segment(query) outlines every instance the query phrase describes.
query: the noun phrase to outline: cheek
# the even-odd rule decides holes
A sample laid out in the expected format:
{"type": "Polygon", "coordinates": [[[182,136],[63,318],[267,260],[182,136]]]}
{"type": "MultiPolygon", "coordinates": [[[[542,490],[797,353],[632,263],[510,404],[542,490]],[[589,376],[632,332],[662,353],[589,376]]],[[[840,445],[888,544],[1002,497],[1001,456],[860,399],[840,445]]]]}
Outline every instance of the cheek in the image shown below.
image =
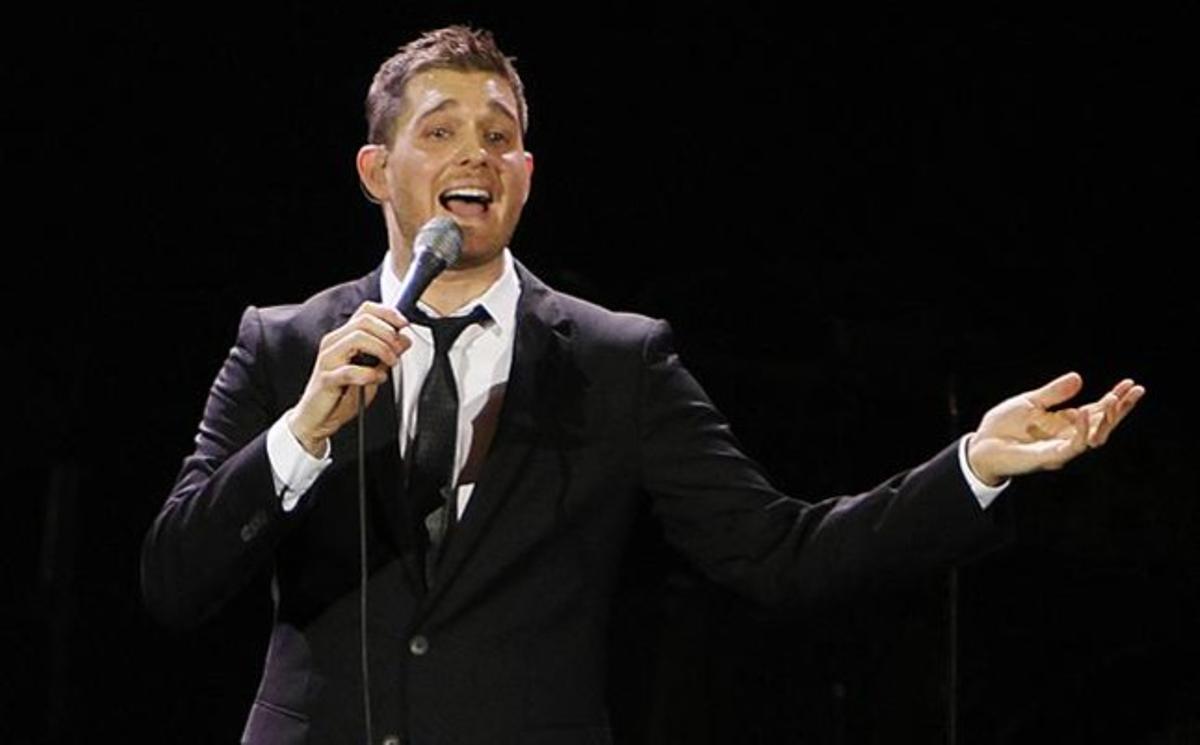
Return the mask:
{"type": "Polygon", "coordinates": [[[390,170],[391,180],[398,192],[406,195],[410,198],[425,198],[432,190],[433,175],[431,171],[421,163],[408,160],[401,160],[390,164],[390,170]]]}
{"type": "Polygon", "coordinates": [[[508,188],[513,197],[510,201],[515,208],[520,209],[527,197],[529,192],[530,180],[523,167],[519,170],[514,170],[510,172],[508,180],[508,188]]]}

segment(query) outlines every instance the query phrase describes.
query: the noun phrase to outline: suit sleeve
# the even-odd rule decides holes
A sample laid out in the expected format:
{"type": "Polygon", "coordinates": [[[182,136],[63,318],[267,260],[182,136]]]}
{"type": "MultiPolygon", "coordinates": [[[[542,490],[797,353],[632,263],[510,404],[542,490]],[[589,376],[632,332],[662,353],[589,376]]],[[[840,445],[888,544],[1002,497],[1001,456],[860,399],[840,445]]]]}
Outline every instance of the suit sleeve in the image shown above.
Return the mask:
{"type": "Polygon", "coordinates": [[[267,430],[280,414],[269,383],[262,322],[258,310],[250,306],[242,316],[237,340],[212,386],[196,438],[194,452],[185,459],[174,486],[143,542],[141,562],[141,581],[144,600],[151,613],[162,622],[175,627],[194,626],[216,610],[243,585],[272,563],[274,548],[287,520],[276,492],[266,446],[267,430]]]}
{"type": "Polygon", "coordinates": [[[667,540],[714,580],[769,606],[809,605],[949,566],[997,545],[1003,537],[993,514],[983,512],[960,470],[954,443],[925,463],[900,474],[862,494],[806,502],[782,495],[771,486],[758,466],[742,452],[727,423],[674,353],[668,325],[658,321],[644,344],[639,427],[642,483],[653,498],[653,509],[662,521],[667,540]]]}

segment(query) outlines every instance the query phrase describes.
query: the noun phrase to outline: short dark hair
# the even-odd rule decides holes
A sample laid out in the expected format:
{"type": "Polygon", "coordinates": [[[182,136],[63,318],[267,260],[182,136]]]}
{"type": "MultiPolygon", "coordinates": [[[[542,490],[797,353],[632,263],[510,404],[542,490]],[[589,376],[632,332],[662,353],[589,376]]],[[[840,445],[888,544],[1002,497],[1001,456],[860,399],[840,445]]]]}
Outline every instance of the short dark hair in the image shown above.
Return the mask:
{"type": "Polygon", "coordinates": [[[489,31],[455,25],[427,32],[404,46],[382,64],[374,77],[366,98],[366,116],[368,128],[368,143],[390,145],[394,135],[393,126],[402,106],[407,82],[417,73],[431,69],[449,69],[461,71],[483,71],[497,73],[510,84],[517,100],[520,123],[523,134],[528,128],[528,114],[522,82],[513,64],[515,60],[504,55],[498,47],[489,31]]]}

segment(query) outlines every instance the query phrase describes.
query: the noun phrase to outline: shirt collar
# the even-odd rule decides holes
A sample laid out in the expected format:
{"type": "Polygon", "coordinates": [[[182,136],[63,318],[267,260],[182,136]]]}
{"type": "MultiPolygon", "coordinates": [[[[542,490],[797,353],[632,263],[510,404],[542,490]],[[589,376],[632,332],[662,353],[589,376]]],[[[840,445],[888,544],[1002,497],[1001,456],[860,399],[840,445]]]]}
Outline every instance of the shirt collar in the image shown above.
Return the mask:
{"type": "MultiPolygon", "coordinates": [[[[502,335],[511,336],[515,328],[517,304],[521,288],[511,252],[506,247],[503,251],[503,267],[501,275],[482,295],[453,312],[452,316],[466,315],[477,305],[483,306],[494,323],[487,326],[502,335]]],[[[401,278],[396,275],[390,250],[385,256],[381,273],[381,304],[394,307],[399,298],[401,290],[401,278]]],[[[435,311],[423,303],[419,303],[420,307],[432,316],[437,316],[435,311]]]]}

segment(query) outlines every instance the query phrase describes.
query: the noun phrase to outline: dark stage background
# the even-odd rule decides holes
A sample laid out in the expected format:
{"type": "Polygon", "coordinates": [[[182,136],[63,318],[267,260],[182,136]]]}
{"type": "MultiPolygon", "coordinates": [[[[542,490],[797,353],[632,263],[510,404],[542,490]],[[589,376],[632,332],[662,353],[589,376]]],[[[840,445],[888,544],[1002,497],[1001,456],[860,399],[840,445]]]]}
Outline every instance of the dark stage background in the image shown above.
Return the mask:
{"type": "MultiPolygon", "coordinates": [[[[0,500],[9,590],[4,593],[0,742],[235,742],[258,680],[271,611],[264,577],[199,632],[170,633],[151,622],[138,600],[138,547],[190,446],[204,399],[246,305],[290,302],[370,270],[384,254],[383,220],[358,192],[352,158],[362,138],[361,99],[378,62],[419,31],[460,20],[493,28],[527,81],[537,166],[533,194],[513,245],[516,255],[551,283],[607,305],[669,318],[686,361],[781,488],[804,499],[859,491],[932,454],[999,400],[1072,368],[1084,374],[1089,401],[1126,374],[1148,385],[1149,395],[1108,447],[1061,473],[1024,478],[1002,498],[1015,523],[1015,542],[958,573],[956,727],[959,743],[1200,743],[1200,509],[1195,488],[1196,226],[1195,26],[1185,17],[1027,26],[994,19],[922,24],[898,15],[831,23],[738,6],[678,13],[514,8],[415,12],[397,5],[221,14],[191,5],[156,11],[32,12],[4,24],[0,157],[6,192],[4,500],[0,500]]],[[[948,577],[938,577],[798,619],[770,617],[693,575],[663,547],[649,521],[638,539],[613,631],[612,722],[622,743],[946,743],[951,637],[948,577]]]]}

